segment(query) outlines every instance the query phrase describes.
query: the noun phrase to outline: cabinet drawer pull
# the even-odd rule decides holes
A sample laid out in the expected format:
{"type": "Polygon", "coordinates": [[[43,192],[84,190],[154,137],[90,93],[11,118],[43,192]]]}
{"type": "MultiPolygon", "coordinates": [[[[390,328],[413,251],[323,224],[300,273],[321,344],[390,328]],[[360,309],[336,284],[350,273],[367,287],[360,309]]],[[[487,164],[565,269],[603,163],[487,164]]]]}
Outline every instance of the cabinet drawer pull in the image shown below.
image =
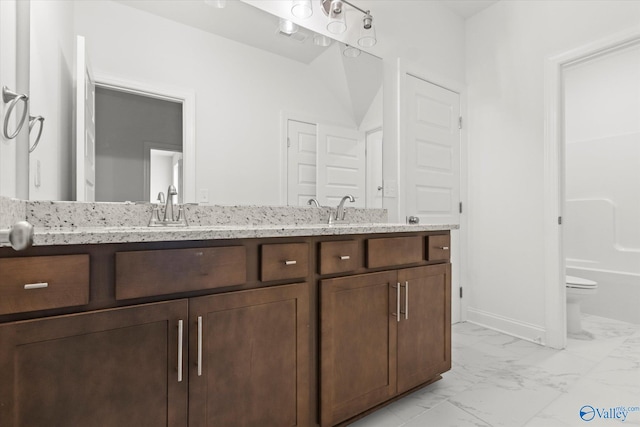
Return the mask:
{"type": "Polygon", "coordinates": [[[441,246],[439,247],[438,248],[438,249],[445,250],[449,250],[449,247],[447,246],[441,246]]]}
{"type": "Polygon", "coordinates": [[[396,312],[391,314],[396,317],[398,323],[399,321],[400,323],[400,317],[401,309],[400,304],[401,306],[400,299],[401,301],[400,292],[400,284],[398,281],[397,286],[393,286],[391,287],[396,289],[396,312]]]}
{"type": "Polygon", "coordinates": [[[48,283],[44,282],[40,282],[42,283],[25,284],[24,287],[25,290],[35,289],[39,289],[46,288],[49,286],[48,283]]]}
{"type": "Polygon", "coordinates": [[[296,265],[297,263],[297,261],[295,260],[287,260],[284,262],[286,266],[290,265],[296,265]]]}
{"type": "Polygon", "coordinates": [[[203,325],[202,316],[198,316],[197,321],[198,332],[197,337],[198,344],[197,353],[197,375],[202,377],[202,339],[203,325]]]}
{"type": "Polygon", "coordinates": [[[183,320],[178,320],[178,359],[177,363],[178,375],[178,382],[182,382],[183,378],[183,320]]]}
{"type": "Polygon", "coordinates": [[[408,314],[409,296],[409,282],[407,281],[405,281],[405,320],[408,320],[408,314]]]}
{"type": "Polygon", "coordinates": [[[348,255],[342,255],[344,256],[340,256],[340,260],[350,260],[350,256],[348,255]]]}

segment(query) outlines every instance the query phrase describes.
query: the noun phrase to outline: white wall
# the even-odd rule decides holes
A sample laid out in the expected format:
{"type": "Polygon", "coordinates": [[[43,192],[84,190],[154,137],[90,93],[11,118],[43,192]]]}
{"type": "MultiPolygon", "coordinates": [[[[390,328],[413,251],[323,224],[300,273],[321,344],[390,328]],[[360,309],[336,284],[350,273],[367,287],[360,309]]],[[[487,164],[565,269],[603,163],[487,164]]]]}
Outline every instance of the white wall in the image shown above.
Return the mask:
{"type": "Polygon", "coordinates": [[[468,318],[528,339],[545,341],[543,218],[544,68],[546,58],[640,24],[640,1],[501,1],[466,21],[466,58],[468,91],[469,183],[468,223],[469,227],[469,279],[471,283],[468,318]]]}
{"type": "MultiPolygon", "coordinates": [[[[16,17],[16,1],[0,1],[0,59],[0,86],[6,86],[16,91],[16,42],[17,38],[16,17]]],[[[0,136],[0,195],[8,197],[16,197],[16,157],[15,140],[6,140],[4,136],[0,136]]],[[[0,125],[4,124],[3,123],[8,105],[0,101],[0,125]]],[[[16,119],[10,120],[10,131],[15,130],[16,119]]],[[[16,113],[20,114],[22,111],[16,111],[16,113]]]]}
{"type": "MultiPolygon", "coordinates": [[[[31,0],[30,80],[30,115],[35,116],[43,116],[45,120],[41,140],[35,151],[30,155],[29,198],[33,200],[69,200],[71,196],[71,185],[72,173],[70,152],[72,140],[73,66],[74,60],[73,13],[73,4],[69,2],[54,2],[46,0],[31,0]],[[39,187],[36,184],[37,165],[39,161],[40,167],[39,187]]],[[[35,139],[38,128],[34,128],[31,138],[31,144],[35,139]]]]}
{"type": "Polygon", "coordinates": [[[279,204],[281,184],[281,111],[300,112],[310,116],[324,118],[328,122],[354,127],[350,112],[335,101],[310,74],[303,64],[112,2],[76,2],[76,32],[86,37],[89,54],[95,71],[148,84],[158,83],[194,92],[196,96],[196,132],[197,158],[196,181],[199,189],[208,189],[211,202],[219,204],[279,204]]]}
{"type": "Polygon", "coordinates": [[[640,46],[637,45],[572,67],[565,72],[565,122],[566,200],[564,237],[567,271],[573,275],[598,281],[598,296],[583,303],[583,312],[640,323],[638,304],[640,300],[640,46]]]}

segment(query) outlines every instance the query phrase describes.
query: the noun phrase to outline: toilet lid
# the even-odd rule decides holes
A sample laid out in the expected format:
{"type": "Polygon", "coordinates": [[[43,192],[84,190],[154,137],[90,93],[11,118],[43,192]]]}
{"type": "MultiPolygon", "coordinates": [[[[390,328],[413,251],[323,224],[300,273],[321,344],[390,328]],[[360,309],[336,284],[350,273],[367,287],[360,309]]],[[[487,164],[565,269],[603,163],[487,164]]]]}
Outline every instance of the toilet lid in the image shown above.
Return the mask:
{"type": "Polygon", "coordinates": [[[566,282],[567,286],[577,288],[593,288],[597,286],[597,282],[579,277],[572,276],[566,275],[566,282]]]}

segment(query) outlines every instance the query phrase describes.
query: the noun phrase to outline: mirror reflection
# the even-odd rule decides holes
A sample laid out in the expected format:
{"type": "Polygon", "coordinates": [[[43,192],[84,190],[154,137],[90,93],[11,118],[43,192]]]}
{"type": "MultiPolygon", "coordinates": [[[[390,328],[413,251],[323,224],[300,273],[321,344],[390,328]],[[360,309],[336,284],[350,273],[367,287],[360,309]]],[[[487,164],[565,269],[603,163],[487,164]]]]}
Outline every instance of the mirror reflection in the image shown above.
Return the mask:
{"type": "Polygon", "coordinates": [[[71,199],[75,195],[92,194],[86,189],[94,167],[96,201],[155,201],[168,182],[176,184],[181,201],[222,204],[303,205],[314,196],[324,205],[335,204],[347,193],[356,196],[356,206],[381,207],[382,131],[382,60],[362,51],[356,58],[343,44],[322,38],[301,26],[293,33],[280,27],[280,18],[240,1],[229,1],[224,9],[214,8],[202,1],[81,1],[31,0],[31,86],[32,112],[48,116],[41,144],[31,157],[31,171],[41,162],[43,174],[48,174],[38,187],[30,176],[30,196],[34,199],[71,199]],[[90,114],[80,98],[75,101],[73,88],[80,75],[95,85],[95,117],[90,114]],[[85,175],[66,172],[74,167],[73,152],[82,153],[85,175]],[[91,148],[90,128],[95,125],[95,149],[91,148]],[[75,116],[75,132],[69,132],[75,116]],[[85,41],[78,46],[78,35],[85,41]]]}

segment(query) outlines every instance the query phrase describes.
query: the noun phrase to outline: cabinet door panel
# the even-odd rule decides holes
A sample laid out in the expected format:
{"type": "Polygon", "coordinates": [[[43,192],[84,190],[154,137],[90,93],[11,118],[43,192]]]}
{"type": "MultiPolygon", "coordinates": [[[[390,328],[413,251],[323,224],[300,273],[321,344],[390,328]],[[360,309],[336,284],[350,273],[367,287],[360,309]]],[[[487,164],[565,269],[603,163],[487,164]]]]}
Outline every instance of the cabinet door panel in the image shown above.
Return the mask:
{"type": "Polygon", "coordinates": [[[261,427],[284,427],[309,425],[309,305],[307,284],[297,284],[196,298],[191,302],[191,339],[190,402],[190,426],[261,427]],[[201,318],[202,344],[202,358],[198,358],[198,318],[201,318]],[[199,369],[198,360],[203,361],[199,369]]]}
{"type": "Polygon", "coordinates": [[[124,425],[147,426],[185,426],[187,418],[187,381],[178,382],[178,320],[185,320],[188,313],[188,302],[184,301],[153,304],[8,324],[0,326],[0,364],[3,380],[0,384],[0,418],[2,426],[83,426],[94,425],[119,427],[124,425]]]}
{"type": "Polygon", "coordinates": [[[321,384],[321,426],[330,426],[356,415],[390,398],[395,393],[396,377],[396,316],[396,272],[385,272],[326,280],[320,282],[321,296],[320,342],[321,384]]]}
{"type": "Polygon", "coordinates": [[[398,393],[404,392],[433,379],[451,368],[451,295],[450,290],[451,264],[442,264],[431,266],[400,270],[397,276],[401,286],[401,320],[398,325],[398,393]]]}

